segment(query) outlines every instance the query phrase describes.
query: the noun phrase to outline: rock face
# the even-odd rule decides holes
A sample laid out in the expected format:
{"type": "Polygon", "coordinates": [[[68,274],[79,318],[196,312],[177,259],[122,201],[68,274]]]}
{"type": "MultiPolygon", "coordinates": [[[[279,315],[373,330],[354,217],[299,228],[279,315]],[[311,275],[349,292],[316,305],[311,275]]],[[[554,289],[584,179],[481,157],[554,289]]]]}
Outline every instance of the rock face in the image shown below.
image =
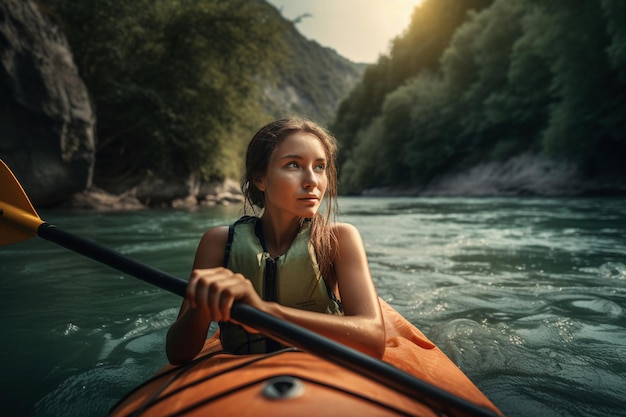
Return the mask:
{"type": "Polygon", "coordinates": [[[56,26],[42,16],[34,2],[22,0],[1,0],[0,5],[0,156],[13,171],[36,206],[49,206],[68,199],[74,193],[82,191],[91,185],[94,156],[94,129],[95,119],[90,103],[87,90],[74,63],[66,38],[56,26]]]}
{"type": "Polygon", "coordinates": [[[541,196],[545,197],[568,196],[595,196],[626,195],[626,186],[623,182],[608,178],[601,178],[594,180],[586,180],[576,165],[561,161],[557,161],[529,153],[524,153],[504,161],[483,163],[463,171],[442,175],[426,186],[418,187],[390,187],[365,190],[362,194],[369,196],[469,196],[473,197],[492,196],[504,197],[509,196],[541,196]]]}
{"type": "Polygon", "coordinates": [[[556,196],[585,194],[588,190],[581,178],[579,171],[575,165],[568,163],[555,161],[528,153],[524,153],[503,162],[489,162],[477,165],[466,171],[446,175],[436,180],[420,193],[423,195],[446,196],[454,195],[473,196],[522,196],[526,195],[545,196],[556,196]]]}

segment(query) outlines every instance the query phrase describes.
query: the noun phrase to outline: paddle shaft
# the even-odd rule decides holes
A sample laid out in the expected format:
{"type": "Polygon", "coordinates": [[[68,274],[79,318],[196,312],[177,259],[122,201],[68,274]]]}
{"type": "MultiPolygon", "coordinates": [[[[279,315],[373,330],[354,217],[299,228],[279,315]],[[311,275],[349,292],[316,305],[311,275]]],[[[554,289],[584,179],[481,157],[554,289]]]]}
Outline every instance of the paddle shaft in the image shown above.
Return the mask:
{"type": "MultiPolygon", "coordinates": [[[[281,320],[241,302],[236,302],[231,309],[231,317],[239,322],[254,328],[271,337],[299,347],[311,353],[328,359],[332,362],[384,384],[435,409],[450,415],[456,415],[455,410],[463,415],[492,417],[498,415],[492,411],[474,404],[427,383],[385,362],[377,360],[369,356],[289,322],[281,320]]],[[[107,248],[59,229],[45,222],[37,228],[37,234],[41,237],[73,251],[102,263],[180,296],[185,297],[187,281],[163,271],[134,260],[107,248]]]]}
{"type": "Polygon", "coordinates": [[[187,281],[166,272],[142,263],[88,240],[64,231],[51,224],[44,222],[38,227],[37,232],[38,236],[42,238],[53,242],[68,249],[97,261],[173,293],[185,297],[187,281]]]}

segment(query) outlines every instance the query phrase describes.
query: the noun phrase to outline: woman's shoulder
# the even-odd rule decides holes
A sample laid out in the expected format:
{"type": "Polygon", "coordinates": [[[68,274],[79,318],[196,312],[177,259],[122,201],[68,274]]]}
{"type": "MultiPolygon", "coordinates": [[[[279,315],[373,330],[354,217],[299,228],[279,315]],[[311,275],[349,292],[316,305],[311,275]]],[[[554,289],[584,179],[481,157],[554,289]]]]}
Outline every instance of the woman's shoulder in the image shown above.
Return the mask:
{"type": "Polygon", "coordinates": [[[352,224],[348,223],[335,223],[333,227],[334,232],[337,238],[339,245],[341,245],[346,242],[351,243],[349,242],[360,241],[362,240],[360,232],[357,227],[352,224]]]}
{"type": "Polygon", "coordinates": [[[229,226],[215,226],[208,229],[204,234],[201,241],[207,240],[211,241],[212,240],[222,241],[223,240],[225,244],[228,237],[229,226]]]}
{"type": "Polygon", "coordinates": [[[334,224],[333,226],[335,233],[355,233],[360,234],[360,233],[357,227],[350,223],[341,223],[339,222],[334,224]]]}
{"type": "Polygon", "coordinates": [[[217,226],[209,229],[204,233],[198,245],[196,256],[194,263],[194,268],[205,268],[222,266],[223,262],[224,252],[228,242],[229,228],[228,226],[217,226]]]}
{"type": "Polygon", "coordinates": [[[234,227],[243,224],[250,224],[254,225],[260,218],[253,216],[243,216],[240,218],[231,225],[224,225],[216,226],[212,227],[205,232],[202,238],[201,244],[206,241],[206,243],[223,243],[223,247],[227,244],[231,227],[234,227]]]}

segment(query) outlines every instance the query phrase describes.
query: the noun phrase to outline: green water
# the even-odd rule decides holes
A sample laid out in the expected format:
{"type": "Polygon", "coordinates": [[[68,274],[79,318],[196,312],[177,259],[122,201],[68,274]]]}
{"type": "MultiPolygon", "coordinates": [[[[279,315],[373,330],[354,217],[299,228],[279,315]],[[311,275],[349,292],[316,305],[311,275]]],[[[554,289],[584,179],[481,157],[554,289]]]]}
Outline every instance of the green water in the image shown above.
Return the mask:
{"type": "MultiPolygon", "coordinates": [[[[438,344],[507,416],[626,416],[623,406],[626,395],[626,199],[591,199],[341,198],[341,220],[355,224],[363,234],[373,276],[380,295],[438,344]]],[[[110,405],[166,363],[163,348],[165,332],[177,314],[180,299],[38,238],[0,248],[0,313],[2,377],[0,416],[80,416],[105,415],[110,405]]],[[[241,214],[236,207],[193,211],[154,211],[108,214],[41,212],[42,218],[67,231],[92,240],[141,261],[186,278],[199,237],[210,225],[229,223],[241,214]]]]}

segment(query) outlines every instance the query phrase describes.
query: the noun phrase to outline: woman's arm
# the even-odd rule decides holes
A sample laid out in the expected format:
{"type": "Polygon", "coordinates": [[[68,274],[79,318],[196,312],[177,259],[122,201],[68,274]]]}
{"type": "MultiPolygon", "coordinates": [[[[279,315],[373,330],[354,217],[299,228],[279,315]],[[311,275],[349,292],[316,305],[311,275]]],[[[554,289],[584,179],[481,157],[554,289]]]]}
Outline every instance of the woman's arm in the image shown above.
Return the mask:
{"type": "MultiPolygon", "coordinates": [[[[177,364],[187,362],[197,355],[204,345],[212,318],[206,306],[207,303],[196,303],[192,306],[192,301],[202,296],[199,291],[195,293],[197,289],[188,284],[187,291],[187,296],[183,301],[177,318],[168,331],[166,341],[166,353],[170,363],[177,364]]],[[[193,268],[194,270],[221,267],[228,236],[228,227],[216,227],[207,231],[203,236],[197,248],[193,268]]],[[[192,272],[190,284],[198,281],[192,272]]]]}

